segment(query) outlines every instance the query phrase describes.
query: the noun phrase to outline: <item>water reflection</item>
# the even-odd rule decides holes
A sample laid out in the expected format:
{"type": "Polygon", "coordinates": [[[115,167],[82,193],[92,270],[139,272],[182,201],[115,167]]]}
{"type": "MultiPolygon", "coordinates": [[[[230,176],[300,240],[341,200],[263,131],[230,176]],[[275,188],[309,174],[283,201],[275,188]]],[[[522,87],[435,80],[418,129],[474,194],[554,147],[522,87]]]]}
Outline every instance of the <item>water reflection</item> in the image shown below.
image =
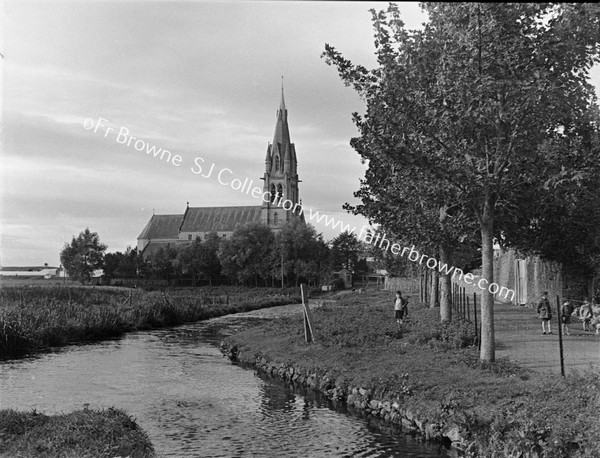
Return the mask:
{"type": "Polygon", "coordinates": [[[240,457],[244,456],[271,457],[321,457],[386,456],[421,457],[448,456],[436,448],[415,443],[403,435],[371,427],[366,420],[336,412],[329,401],[321,397],[296,391],[281,382],[257,376],[254,372],[233,365],[222,356],[214,344],[219,340],[209,322],[176,328],[131,334],[121,340],[67,348],[33,358],[0,362],[0,408],[35,409],[47,413],[65,412],[88,404],[92,407],[120,406],[132,414],[149,434],[158,452],[167,457],[240,457]]]}

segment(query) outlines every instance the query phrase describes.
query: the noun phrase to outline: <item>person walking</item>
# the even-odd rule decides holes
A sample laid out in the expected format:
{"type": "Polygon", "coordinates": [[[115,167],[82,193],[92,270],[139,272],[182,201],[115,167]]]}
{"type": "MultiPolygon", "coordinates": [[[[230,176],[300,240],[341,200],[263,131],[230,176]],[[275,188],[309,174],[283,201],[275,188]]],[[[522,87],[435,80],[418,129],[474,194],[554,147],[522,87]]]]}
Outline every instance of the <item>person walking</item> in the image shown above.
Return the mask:
{"type": "Polygon", "coordinates": [[[408,300],[402,296],[401,290],[396,291],[396,295],[394,304],[395,316],[397,324],[399,325],[403,323],[403,319],[408,317],[408,307],[407,309],[408,300]]]}
{"type": "Polygon", "coordinates": [[[561,308],[561,315],[562,329],[564,334],[569,335],[569,325],[571,316],[573,312],[573,307],[570,302],[571,301],[565,300],[561,308]]]}
{"type": "Polygon", "coordinates": [[[537,308],[537,312],[539,317],[542,321],[542,330],[543,334],[546,334],[546,323],[548,330],[548,334],[552,334],[551,327],[551,323],[552,313],[550,303],[547,298],[547,292],[544,292],[540,301],[537,308]]]}

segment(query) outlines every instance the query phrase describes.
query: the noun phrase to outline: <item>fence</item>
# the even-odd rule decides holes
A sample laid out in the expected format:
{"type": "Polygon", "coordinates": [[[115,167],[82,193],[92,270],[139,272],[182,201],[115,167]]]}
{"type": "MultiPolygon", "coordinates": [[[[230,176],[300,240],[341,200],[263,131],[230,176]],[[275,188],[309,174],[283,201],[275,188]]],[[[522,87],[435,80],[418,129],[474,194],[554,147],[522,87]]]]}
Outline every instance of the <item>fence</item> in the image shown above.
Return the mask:
{"type": "MultiPolygon", "coordinates": [[[[561,300],[559,296],[551,297],[552,317],[550,323],[552,334],[543,334],[541,322],[537,312],[537,304],[519,305],[498,302],[494,302],[494,328],[496,351],[496,359],[507,359],[525,368],[540,372],[548,372],[560,374],[569,374],[576,371],[580,372],[589,371],[600,372],[600,329],[595,323],[592,330],[590,325],[584,330],[583,322],[576,310],[570,318],[570,322],[564,330],[569,332],[563,334],[560,309],[561,300]]],[[[481,335],[481,291],[463,286],[459,283],[453,283],[450,300],[454,318],[462,318],[473,323],[479,338],[481,335]]],[[[385,288],[389,290],[400,290],[404,293],[420,294],[420,302],[430,303],[431,289],[431,282],[422,276],[415,278],[386,278],[385,288]]],[[[600,324],[600,308],[598,308],[592,322],[600,324]]],[[[579,301],[570,300],[576,306],[581,305],[579,301]]]]}
{"type": "Polygon", "coordinates": [[[390,290],[395,291],[400,290],[404,294],[411,294],[420,293],[422,287],[420,278],[400,277],[385,277],[384,288],[386,290],[390,290]]]}
{"type": "MultiPolygon", "coordinates": [[[[550,372],[564,375],[575,372],[600,371],[600,330],[591,329],[584,330],[583,322],[576,311],[569,318],[570,322],[563,331],[560,309],[561,299],[557,296],[550,299],[552,311],[550,323],[551,334],[544,333],[537,311],[537,305],[522,306],[498,302],[494,302],[494,328],[497,359],[506,358],[519,366],[539,372],[550,372]]],[[[477,336],[481,336],[481,295],[467,293],[464,287],[453,285],[451,298],[454,317],[461,317],[475,324],[477,336]]],[[[596,317],[600,323],[600,313],[596,317]]]]}

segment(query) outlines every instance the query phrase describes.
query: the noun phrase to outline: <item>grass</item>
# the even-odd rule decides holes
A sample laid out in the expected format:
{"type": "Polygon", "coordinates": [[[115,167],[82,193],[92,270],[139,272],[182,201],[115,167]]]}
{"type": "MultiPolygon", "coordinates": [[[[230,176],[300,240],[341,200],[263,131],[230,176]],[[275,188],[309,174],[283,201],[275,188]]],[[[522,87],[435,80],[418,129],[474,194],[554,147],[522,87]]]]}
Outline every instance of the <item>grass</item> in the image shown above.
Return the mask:
{"type": "Polygon", "coordinates": [[[215,288],[175,289],[166,293],[158,291],[152,292],[111,287],[100,288],[64,286],[36,287],[0,287],[0,357],[8,357],[76,342],[92,341],[121,336],[125,332],[171,326],[261,308],[300,302],[300,297],[290,294],[281,294],[281,290],[268,288],[246,289],[234,287],[230,288],[215,288]]]}
{"type": "Polygon", "coordinates": [[[430,309],[410,303],[408,320],[399,329],[393,318],[392,295],[386,292],[367,293],[342,296],[336,304],[314,309],[313,314],[316,343],[306,345],[301,315],[278,319],[244,330],[229,338],[228,344],[237,346],[246,362],[252,362],[261,357],[275,365],[291,366],[335,380],[335,386],[346,388],[346,398],[350,387],[361,387],[369,391],[372,399],[398,403],[403,409],[428,422],[457,427],[466,441],[469,454],[497,457],[534,455],[546,457],[600,457],[600,423],[597,419],[600,406],[600,374],[573,375],[565,377],[538,374],[522,369],[506,360],[484,365],[479,363],[473,325],[462,320],[447,326],[439,323],[439,309],[430,309]]]}
{"type": "Polygon", "coordinates": [[[88,457],[103,458],[128,457],[132,458],[155,457],[153,447],[146,433],[138,426],[134,420],[121,410],[111,408],[104,410],[96,410],[84,409],[61,415],[49,416],[32,411],[27,413],[10,410],[0,410],[0,457],[60,458],[83,458],[88,457]]]}

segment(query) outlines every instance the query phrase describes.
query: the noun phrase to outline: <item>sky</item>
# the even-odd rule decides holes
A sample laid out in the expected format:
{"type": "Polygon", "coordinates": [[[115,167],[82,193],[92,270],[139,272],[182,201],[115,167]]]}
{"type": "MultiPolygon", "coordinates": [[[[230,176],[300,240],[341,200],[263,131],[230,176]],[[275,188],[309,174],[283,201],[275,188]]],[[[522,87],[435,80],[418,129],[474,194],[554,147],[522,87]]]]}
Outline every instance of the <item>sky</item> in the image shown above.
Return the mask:
{"type": "MultiPolygon", "coordinates": [[[[334,68],[327,65],[321,57],[326,42],[338,48],[345,57],[370,68],[376,66],[369,8],[384,9],[387,3],[345,2],[76,2],[7,0],[1,5],[0,67],[2,106],[0,208],[0,265],[5,266],[59,264],[60,249],[86,227],[98,233],[110,252],[133,246],[152,214],[183,214],[187,202],[192,206],[260,205],[261,201],[219,183],[215,175],[205,179],[191,171],[197,156],[218,169],[228,168],[240,179],[250,178],[261,186],[266,148],[273,135],[283,79],[291,139],[296,147],[302,204],[360,228],[366,221],[341,209],[345,202],[358,203],[354,196],[366,169],[348,142],[358,133],[351,119],[352,111],[364,112],[364,104],[353,89],[344,86],[334,68]],[[181,156],[181,161],[170,162],[134,149],[135,140],[143,148],[161,148],[181,156]]],[[[407,28],[418,28],[426,18],[416,3],[399,3],[407,28]]],[[[314,224],[328,241],[340,231],[314,224]]]]}

